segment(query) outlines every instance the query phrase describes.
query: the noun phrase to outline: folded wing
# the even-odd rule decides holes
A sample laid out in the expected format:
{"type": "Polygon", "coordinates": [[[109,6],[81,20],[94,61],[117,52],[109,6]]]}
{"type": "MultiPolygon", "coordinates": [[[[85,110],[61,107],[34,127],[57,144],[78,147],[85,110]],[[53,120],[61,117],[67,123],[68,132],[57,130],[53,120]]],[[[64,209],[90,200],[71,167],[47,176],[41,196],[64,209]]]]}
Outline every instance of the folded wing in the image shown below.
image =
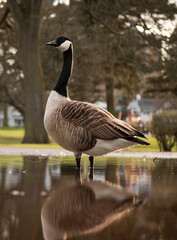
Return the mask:
{"type": "Polygon", "coordinates": [[[76,126],[79,126],[84,128],[88,130],[92,135],[95,138],[106,140],[111,140],[115,139],[122,138],[142,144],[144,144],[148,145],[149,143],[141,139],[135,138],[138,137],[146,138],[143,134],[132,127],[126,123],[114,117],[112,114],[105,110],[95,105],[89,103],[77,101],[68,101],[63,108],[61,112],[62,116],[64,120],[69,122],[76,126]]]}

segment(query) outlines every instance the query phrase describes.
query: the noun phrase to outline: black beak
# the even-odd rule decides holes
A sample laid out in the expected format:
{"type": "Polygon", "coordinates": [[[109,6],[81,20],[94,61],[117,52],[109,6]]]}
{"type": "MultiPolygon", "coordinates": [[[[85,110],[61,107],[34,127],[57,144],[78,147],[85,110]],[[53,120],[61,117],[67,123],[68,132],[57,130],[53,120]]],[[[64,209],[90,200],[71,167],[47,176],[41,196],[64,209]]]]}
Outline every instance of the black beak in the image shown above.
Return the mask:
{"type": "Polygon", "coordinates": [[[57,44],[56,40],[53,40],[53,41],[45,43],[47,45],[53,46],[56,47],[57,45],[57,44]]]}

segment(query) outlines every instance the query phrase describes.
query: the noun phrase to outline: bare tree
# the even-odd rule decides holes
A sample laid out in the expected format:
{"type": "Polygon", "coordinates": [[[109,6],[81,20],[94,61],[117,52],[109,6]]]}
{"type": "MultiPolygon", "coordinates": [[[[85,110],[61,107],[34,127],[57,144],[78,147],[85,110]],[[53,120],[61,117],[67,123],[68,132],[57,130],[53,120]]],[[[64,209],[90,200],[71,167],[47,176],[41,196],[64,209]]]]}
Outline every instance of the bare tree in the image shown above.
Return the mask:
{"type": "Polygon", "coordinates": [[[36,0],[38,1],[30,0],[19,1],[13,0],[8,0],[8,5],[14,19],[17,32],[18,32],[19,44],[19,49],[21,64],[24,74],[24,91],[25,113],[25,136],[23,140],[24,143],[48,143],[48,137],[43,125],[44,103],[44,91],[43,76],[40,57],[38,44],[40,29],[40,18],[41,20],[40,12],[42,0],[36,0]]]}

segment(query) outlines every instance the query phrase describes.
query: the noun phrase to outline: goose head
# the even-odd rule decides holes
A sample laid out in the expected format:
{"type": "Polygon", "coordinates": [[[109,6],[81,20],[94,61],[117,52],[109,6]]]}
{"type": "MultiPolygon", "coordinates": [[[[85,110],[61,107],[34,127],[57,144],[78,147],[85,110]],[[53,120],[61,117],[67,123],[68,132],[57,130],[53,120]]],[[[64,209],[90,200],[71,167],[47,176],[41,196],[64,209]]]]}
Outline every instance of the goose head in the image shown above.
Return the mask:
{"type": "Polygon", "coordinates": [[[63,37],[58,37],[58,38],[50,42],[47,42],[46,45],[53,46],[61,50],[62,52],[67,51],[72,43],[71,42],[68,38],[61,36],[63,37]]]}

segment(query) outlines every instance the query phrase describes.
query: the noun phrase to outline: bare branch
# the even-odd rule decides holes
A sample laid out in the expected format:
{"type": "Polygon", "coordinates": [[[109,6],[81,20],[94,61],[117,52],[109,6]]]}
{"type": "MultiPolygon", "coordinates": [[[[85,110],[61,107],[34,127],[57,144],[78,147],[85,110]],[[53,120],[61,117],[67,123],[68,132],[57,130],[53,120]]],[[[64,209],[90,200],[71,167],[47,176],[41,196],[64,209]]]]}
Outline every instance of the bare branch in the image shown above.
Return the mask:
{"type": "Polygon", "coordinates": [[[9,7],[4,7],[5,9],[3,14],[0,20],[0,27],[4,21],[5,22],[8,15],[10,11],[9,7]]]}
{"type": "Polygon", "coordinates": [[[16,20],[19,25],[20,25],[20,24],[22,21],[23,20],[22,13],[18,4],[16,0],[8,0],[8,5],[13,16],[16,20]]]}
{"type": "Polygon", "coordinates": [[[15,31],[14,26],[11,21],[7,18],[5,22],[5,23],[7,27],[8,28],[9,28],[14,32],[15,31]]]}
{"type": "Polygon", "coordinates": [[[12,98],[11,93],[9,93],[8,88],[9,87],[5,86],[5,90],[7,97],[8,95],[9,102],[8,100],[9,104],[10,104],[16,108],[20,113],[22,113],[23,116],[24,114],[24,104],[22,103],[19,102],[21,101],[14,101],[16,100],[12,98]]]}
{"type": "Polygon", "coordinates": [[[99,21],[102,25],[103,23],[104,27],[112,33],[116,35],[117,35],[121,34],[117,31],[116,31],[110,27],[110,25],[105,23],[102,19],[95,16],[92,11],[88,8],[88,11],[91,16],[94,20],[99,21]]]}

